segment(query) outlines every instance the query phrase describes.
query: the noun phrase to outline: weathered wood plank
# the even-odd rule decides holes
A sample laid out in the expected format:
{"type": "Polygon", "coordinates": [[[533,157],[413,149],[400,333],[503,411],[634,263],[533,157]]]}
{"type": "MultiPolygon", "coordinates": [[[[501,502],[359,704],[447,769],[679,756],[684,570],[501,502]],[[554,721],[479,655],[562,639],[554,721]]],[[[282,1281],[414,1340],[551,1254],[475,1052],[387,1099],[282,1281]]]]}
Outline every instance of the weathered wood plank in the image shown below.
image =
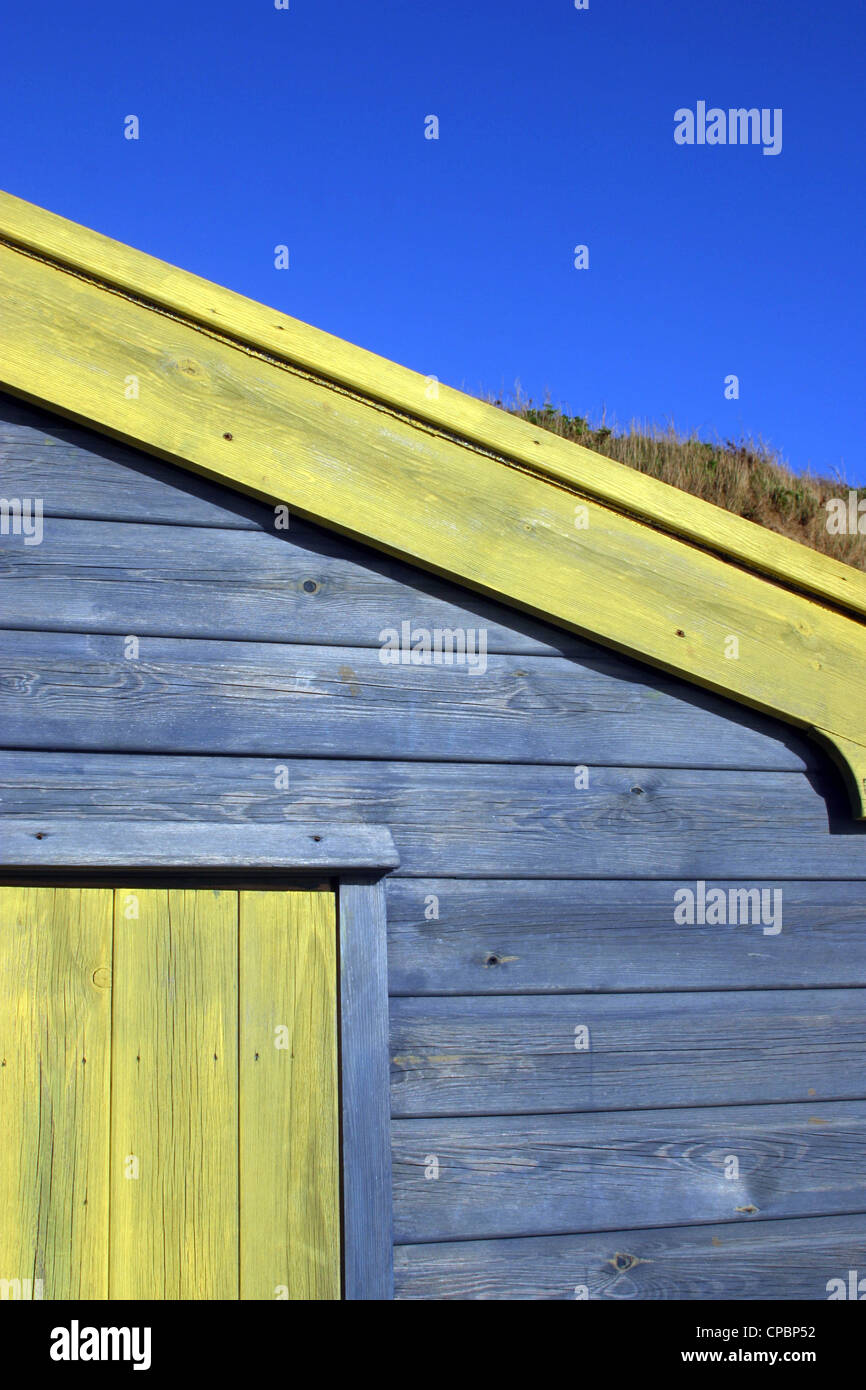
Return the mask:
{"type": "Polygon", "coordinates": [[[866,757],[859,690],[866,664],[863,626],[859,621],[600,502],[584,503],[589,524],[576,531],[574,486],[529,472],[320,381],[292,372],[280,361],[251,356],[234,340],[216,338],[199,324],[163,317],[151,304],[139,303],[4,244],[0,257],[6,312],[0,351],[0,379],[12,391],[89,422],[168,461],[298,513],[483,593],[806,729],[834,747],[857,818],[866,819],[866,757]],[[145,385],[134,404],[105,383],[134,374],[145,385]],[[729,659],[732,634],[739,641],[737,660],[729,659]]]}
{"type": "Polygon", "coordinates": [[[391,1141],[388,1087],[388,1016],[385,903],[382,885],[344,877],[339,892],[341,996],[341,1083],[342,1089],[345,1293],[347,1300],[387,1300],[393,1297],[391,1141]]]}
{"type": "MultiPolygon", "coordinates": [[[[456,995],[730,988],[866,985],[866,895],[861,882],[785,882],[783,892],[783,926],[779,935],[767,939],[761,925],[676,925],[672,915],[677,881],[551,880],[540,893],[537,881],[501,880],[407,879],[392,877],[387,880],[389,989],[393,995],[456,995]]],[[[747,887],[773,891],[772,881],[710,883],[725,893],[747,887]]]]}
{"type": "Polygon", "coordinates": [[[332,892],[240,892],[239,897],[239,1049],[240,1299],[322,1300],[340,1298],[340,1189],[337,1043],[336,901],[332,892]]]}
{"type": "Polygon", "coordinates": [[[746,1223],[532,1238],[450,1242],[398,1246],[395,1250],[396,1297],[402,1300],[489,1299],[528,1300],[618,1299],[651,1300],[827,1300],[829,1280],[836,1278],[848,1283],[848,1271],[866,1268],[866,1215],[852,1215],[761,1223],[757,1229],[746,1223]]]}
{"type": "Polygon", "coordinates": [[[114,1299],[238,1299],[238,920],[236,892],[117,888],[115,893],[111,1115],[111,1159],[110,1297],[114,1299]]]}
{"type": "Polygon", "coordinates": [[[714,1222],[766,1222],[774,1218],[841,1215],[864,1208],[863,1155],[866,1142],[866,1102],[823,1102],[819,1104],[666,1110],[631,1113],[392,1120],[396,1243],[571,1233],[714,1222]],[[725,1178],[726,1171],[735,1172],[731,1159],[736,1159],[739,1177],[725,1178]]]}
{"type": "Polygon", "coordinates": [[[792,769],[821,764],[822,756],[792,731],[709,696],[663,680],[647,685],[621,678],[615,656],[588,667],[563,658],[478,653],[476,634],[472,639],[473,664],[384,665],[378,647],[332,647],[141,638],[136,655],[127,658],[127,637],[0,630],[0,719],[6,744],[24,748],[58,747],[90,750],[393,758],[624,765],[650,755],[657,765],[792,769]]]}
{"type": "Polygon", "coordinates": [[[71,1300],[105,1299],[108,1295],[109,1188],[109,1094],[111,1023],[112,893],[106,889],[0,887],[0,1278],[5,1287],[1,1297],[71,1300]]]}
{"type": "Polygon", "coordinates": [[[0,393],[0,458],[5,496],[41,497],[44,517],[86,518],[251,530],[273,528],[273,508],[167,465],[131,447],[4,393],[0,393]]]}
{"type": "Polygon", "coordinates": [[[866,995],[863,990],[794,990],[729,992],[713,990],[680,993],[391,999],[390,1030],[392,1115],[400,1116],[517,1114],[802,1101],[829,1099],[866,1099],[866,995]],[[576,1029],[583,1030],[579,1049],[576,1043],[576,1029]]]}
{"type": "Polygon", "coordinates": [[[400,863],[390,833],[386,828],[366,825],[338,826],[319,824],[312,826],[267,824],[231,826],[201,822],[179,822],[58,819],[50,815],[36,820],[9,821],[4,828],[2,860],[5,867],[144,868],[212,867],[283,868],[296,870],[387,869],[400,863]]]}
{"type": "MultiPolygon", "coordinates": [[[[0,575],[13,582],[0,586],[0,625],[13,628],[44,627],[82,631],[378,646],[378,633],[405,618],[428,628],[485,626],[489,651],[548,654],[567,652],[631,673],[638,682],[654,679],[648,668],[455,585],[294,517],[289,532],[220,530],[198,527],[45,517],[41,545],[25,546],[17,536],[0,537],[0,575]]],[[[104,496],[123,499],[127,490],[122,479],[104,487],[104,496]]],[[[188,475],[172,470],[181,481],[188,475]]]]}
{"type": "Polygon", "coordinates": [[[802,773],[590,768],[589,788],[575,792],[571,768],[542,766],[235,758],[7,751],[0,758],[0,805],[5,815],[23,818],[214,821],[229,825],[274,823],[389,826],[405,874],[416,876],[547,878],[667,878],[693,884],[699,879],[866,878],[866,826],[851,824],[838,800],[838,788],[826,787],[827,798],[802,773]]]}

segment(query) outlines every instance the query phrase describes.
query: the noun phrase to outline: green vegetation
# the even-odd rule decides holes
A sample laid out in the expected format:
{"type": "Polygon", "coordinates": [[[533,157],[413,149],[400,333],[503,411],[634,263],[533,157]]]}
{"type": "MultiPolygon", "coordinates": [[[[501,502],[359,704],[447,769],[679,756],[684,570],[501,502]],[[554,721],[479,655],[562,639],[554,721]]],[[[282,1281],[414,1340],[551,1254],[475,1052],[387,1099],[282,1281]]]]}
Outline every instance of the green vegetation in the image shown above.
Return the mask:
{"type": "MultiPolygon", "coordinates": [[[[671,425],[664,429],[635,424],[623,432],[603,425],[593,426],[586,417],[568,415],[548,402],[539,407],[519,392],[510,400],[494,399],[492,403],[539,426],[688,492],[851,565],[866,571],[866,534],[832,534],[828,531],[826,502],[834,498],[848,499],[849,487],[845,482],[809,474],[796,475],[776,452],[755,441],[706,443],[695,436],[683,437],[671,425]]],[[[866,501],[866,488],[860,488],[857,499],[866,501]]],[[[866,516],[861,516],[861,526],[866,527],[866,516]]]]}

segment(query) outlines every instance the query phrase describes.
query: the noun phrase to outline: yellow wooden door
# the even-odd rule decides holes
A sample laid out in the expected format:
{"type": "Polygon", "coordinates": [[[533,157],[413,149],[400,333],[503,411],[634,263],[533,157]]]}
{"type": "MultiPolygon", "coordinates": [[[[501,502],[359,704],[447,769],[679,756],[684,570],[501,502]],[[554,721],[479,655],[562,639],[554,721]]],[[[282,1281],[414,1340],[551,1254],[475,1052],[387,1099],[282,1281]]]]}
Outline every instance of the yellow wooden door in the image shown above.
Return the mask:
{"type": "Polygon", "coordinates": [[[319,1299],[340,1297],[339,1180],[335,900],[329,891],[243,891],[209,889],[0,887],[0,1297],[175,1299],[319,1299]]]}

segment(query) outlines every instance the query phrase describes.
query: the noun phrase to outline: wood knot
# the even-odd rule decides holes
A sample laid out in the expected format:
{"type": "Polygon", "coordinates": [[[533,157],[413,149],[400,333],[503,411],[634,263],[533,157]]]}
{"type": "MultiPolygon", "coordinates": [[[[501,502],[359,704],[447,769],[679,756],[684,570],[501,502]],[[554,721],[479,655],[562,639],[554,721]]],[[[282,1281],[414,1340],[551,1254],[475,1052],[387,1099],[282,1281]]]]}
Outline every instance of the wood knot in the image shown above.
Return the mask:
{"type": "Polygon", "coordinates": [[[638,1265],[648,1261],[632,1254],[623,1252],[616,1252],[608,1262],[618,1273],[622,1273],[634,1268],[638,1265]]]}

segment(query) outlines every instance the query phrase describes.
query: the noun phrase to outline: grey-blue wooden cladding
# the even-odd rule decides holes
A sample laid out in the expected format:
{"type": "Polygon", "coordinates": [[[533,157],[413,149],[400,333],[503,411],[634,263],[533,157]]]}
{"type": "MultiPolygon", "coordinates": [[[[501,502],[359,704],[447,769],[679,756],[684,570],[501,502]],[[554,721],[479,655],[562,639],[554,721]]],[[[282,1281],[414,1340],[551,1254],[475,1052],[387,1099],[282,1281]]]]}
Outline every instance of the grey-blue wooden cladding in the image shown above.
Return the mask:
{"type": "Polygon", "coordinates": [[[630,1112],[411,1119],[392,1119],[396,1243],[530,1236],[730,1222],[767,1223],[777,1219],[863,1212],[866,1102],[815,1102],[811,1104],[689,1108],[630,1112]]]}
{"type": "Polygon", "coordinates": [[[390,1032],[392,1113],[396,1116],[500,1115],[808,1101],[812,1098],[862,1098],[866,1084],[866,991],[858,989],[744,991],[733,1010],[729,991],[666,993],[392,999],[390,1032]]]}
{"type": "MultiPolygon", "coordinates": [[[[47,517],[40,546],[25,546],[19,538],[4,538],[0,551],[5,574],[16,581],[0,612],[0,625],[153,635],[349,645],[377,645],[379,631],[406,618],[429,627],[485,627],[490,651],[593,654],[588,644],[405,565],[294,519],[289,531],[220,529],[47,517]]],[[[640,667],[624,663],[639,679],[640,667]]]]}
{"type": "Polygon", "coordinates": [[[866,1276],[866,1216],[858,1214],[794,1220],[732,1223],[558,1236],[398,1245],[395,1250],[395,1282],[397,1299],[446,1300],[488,1299],[539,1300],[609,1299],[614,1300],[827,1300],[830,1281],[841,1279],[849,1286],[849,1270],[866,1276]]]}
{"type": "Polygon", "coordinates": [[[387,1041],[388,1015],[385,900],[381,884],[348,875],[341,880],[339,898],[342,1153],[344,1296],[351,1301],[387,1300],[393,1297],[393,1235],[390,1120],[387,1074],[387,1041]]]}
{"type": "Polygon", "coordinates": [[[95,820],[46,816],[34,821],[11,819],[3,823],[2,866],[18,869],[95,868],[283,868],[300,871],[388,871],[399,863],[390,833],[383,827],[274,824],[238,826],[197,822],[95,820]]]}
{"type": "Polygon", "coordinates": [[[273,511],[261,503],[162,462],[138,450],[9,395],[0,393],[0,457],[5,495],[42,497],[45,516],[85,519],[113,519],[192,526],[214,526],[222,528],[253,529],[272,526],[273,511]]]}
{"type": "Polygon", "coordinates": [[[320,820],[336,824],[375,823],[390,828],[401,860],[400,873],[415,876],[574,878],[678,878],[686,883],[713,878],[866,878],[866,825],[852,823],[838,787],[838,810],[828,824],[828,801],[814,783],[799,773],[605,767],[590,769],[589,788],[575,791],[570,767],[458,763],[6,751],[0,765],[2,813],[32,818],[42,815],[245,821],[320,820]]]}
{"type": "MultiPolygon", "coordinates": [[[[866,888],[862,882],[785,881],[782,891],[782,932],[769,938],[759,923],[679,925],[674,920],[674,894],[683,884],[675,880],[611,880],[547,881],[540,892],[537,880],[387,879],[389,941],[389,989],[393,995],[495,995],[549,992],[796,988],[808,983],[817,986],[866,986],[866,888]]],[[[709,884],[725,893],[747,886],[772,893],[780,885],[755,878],[748,884],[726,880],[709,884]]]]}
{"type": "MultiPolygon", "coordinates": [[[[754,714],[739,722],[665,690],[622,680],[616,672],[562,658],[490,654],[478,671],[461,664],[420,666],[383,664],[378,647],[338,647],[142,637],[135,657],[125,656],[126,637],[59,632],[0,630],[0,720],[6,742],[17,747],[389,758],[624,765],[652,749],[653,758],[669,766],[803,768],[805,760],[783,741],[762,731],[754,714]]],[[[809,750],[814,766],[821,759],[818,750],[809,750]]]]}

